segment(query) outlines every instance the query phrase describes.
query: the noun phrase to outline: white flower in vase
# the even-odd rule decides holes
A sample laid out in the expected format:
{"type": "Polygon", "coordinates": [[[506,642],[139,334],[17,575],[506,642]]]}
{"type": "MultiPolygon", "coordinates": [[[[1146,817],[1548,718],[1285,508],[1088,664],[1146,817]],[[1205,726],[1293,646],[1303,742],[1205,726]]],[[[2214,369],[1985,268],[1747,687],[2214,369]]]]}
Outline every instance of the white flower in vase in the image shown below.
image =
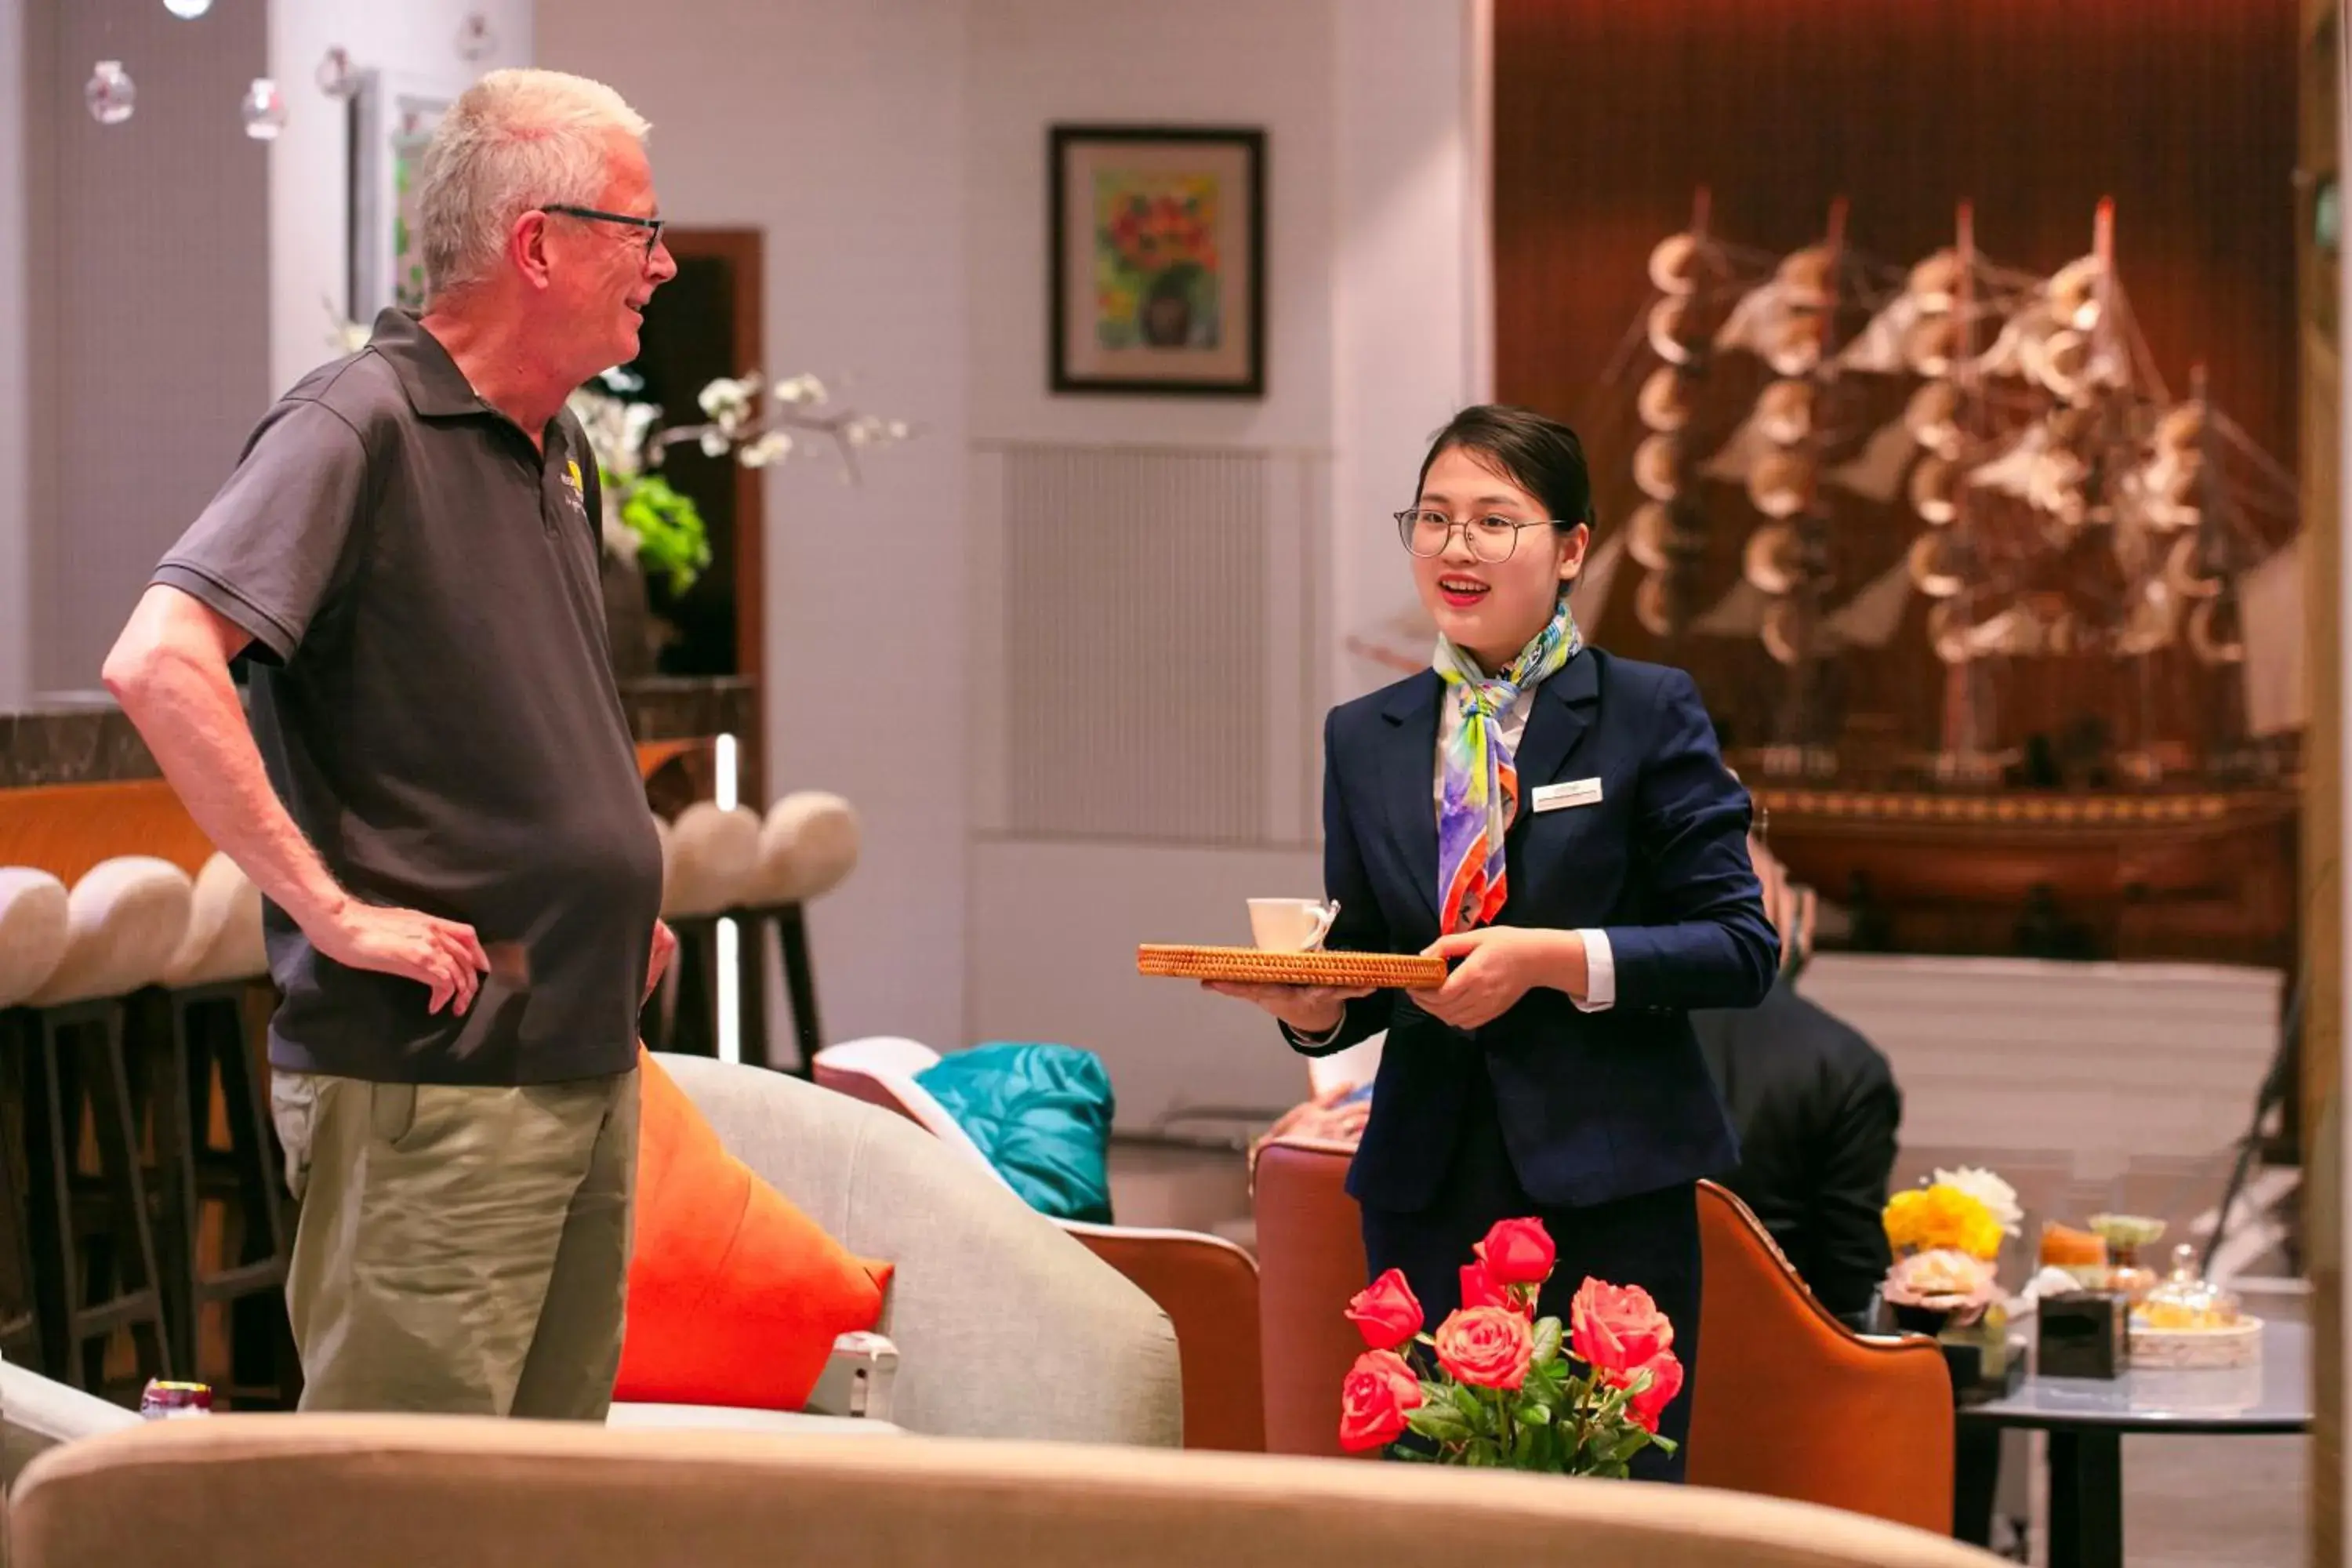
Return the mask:
{"type": "Polygon", "coordinates": [[[1933,1173],[1933,1183],[1951,1187],[1981,1203],[2008,1237],[2020,1236],[2023,1213],[2013,1186],[1988,1169],[1964,1166],[1953,1170],[1937,1169],[1933,1173]]]}

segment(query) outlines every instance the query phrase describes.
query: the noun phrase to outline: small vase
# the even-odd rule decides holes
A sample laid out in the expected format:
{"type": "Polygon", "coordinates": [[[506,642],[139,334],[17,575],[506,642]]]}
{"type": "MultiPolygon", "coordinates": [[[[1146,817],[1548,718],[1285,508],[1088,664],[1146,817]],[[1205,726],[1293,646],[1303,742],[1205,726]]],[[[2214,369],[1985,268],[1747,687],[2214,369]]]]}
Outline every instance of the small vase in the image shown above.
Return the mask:
{"type": "Polygon", "coordinates": [[[1181,347],[1190,334],[1190,302],[1180,296],[1153,299],[1146,301],[1140,319],[1141,334],[1149,345],[1163,348],[1181,347]]]}

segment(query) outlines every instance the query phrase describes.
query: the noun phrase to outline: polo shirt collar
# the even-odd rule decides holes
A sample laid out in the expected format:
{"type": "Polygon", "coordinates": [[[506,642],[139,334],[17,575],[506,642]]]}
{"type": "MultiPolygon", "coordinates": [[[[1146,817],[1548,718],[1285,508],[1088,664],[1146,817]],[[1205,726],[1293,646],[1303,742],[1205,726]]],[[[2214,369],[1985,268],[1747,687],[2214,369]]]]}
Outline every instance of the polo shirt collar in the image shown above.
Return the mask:
{"type": "Polygon", "coordinates": [[[395,308],[386,308],[376,317],[369,346],[391,363],[414,410],[420,417],[445,417],[484,414],[485,405],[446,349],[413,313],[395,308]]]}

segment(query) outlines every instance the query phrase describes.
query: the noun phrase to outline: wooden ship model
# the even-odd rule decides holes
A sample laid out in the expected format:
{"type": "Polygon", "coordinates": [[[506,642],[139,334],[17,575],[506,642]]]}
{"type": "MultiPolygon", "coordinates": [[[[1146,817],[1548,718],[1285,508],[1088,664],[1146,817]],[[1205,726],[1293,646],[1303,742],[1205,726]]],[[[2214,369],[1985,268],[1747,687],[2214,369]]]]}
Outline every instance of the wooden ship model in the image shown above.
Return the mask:
{"type": "Polygon", "coordinates": [[[2166,386],[2134,319],[2118,265],[2111,205],[2096,212],[2088,251],[2047,276],[2000,266],[1980,251],[1964,203],[1948,246],[1910,266],[1888,267],[1853,249],[1840,202],[1818,242],[1782,257],[1747,250],[1709,233],[1704,191],[1688,226],[1652,251],[1648,300],[1609,380],[1593,451],[1628,465],[1618,527],[1604,527],[1580,611],[1601,642],[1692,668],[1726,726],[1726,753],[1756,792],[1774,847],[1801,878],[1850,906],[1856,944],[1931,951],[2289,962],[2293,952],[2294,824],[2301,648],[2294,480],[2226,416],[2197,371],[2180,395],[2166,386]]]}

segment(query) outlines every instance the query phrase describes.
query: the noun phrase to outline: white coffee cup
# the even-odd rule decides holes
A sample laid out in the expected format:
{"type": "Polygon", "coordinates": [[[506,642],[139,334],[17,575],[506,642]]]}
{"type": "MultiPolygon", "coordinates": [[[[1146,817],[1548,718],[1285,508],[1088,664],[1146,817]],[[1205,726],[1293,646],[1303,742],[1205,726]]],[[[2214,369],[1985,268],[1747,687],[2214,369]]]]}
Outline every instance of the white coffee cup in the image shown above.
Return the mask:
{"type": "Polygon", "coordinates": [[[1282,952],[1310,952],[1318,948],[1339,912],[1338,903],[1313,900],[1284,898],[1265,898],[1247,900],[1254,943],[1260,950],[1282,952]]]}

